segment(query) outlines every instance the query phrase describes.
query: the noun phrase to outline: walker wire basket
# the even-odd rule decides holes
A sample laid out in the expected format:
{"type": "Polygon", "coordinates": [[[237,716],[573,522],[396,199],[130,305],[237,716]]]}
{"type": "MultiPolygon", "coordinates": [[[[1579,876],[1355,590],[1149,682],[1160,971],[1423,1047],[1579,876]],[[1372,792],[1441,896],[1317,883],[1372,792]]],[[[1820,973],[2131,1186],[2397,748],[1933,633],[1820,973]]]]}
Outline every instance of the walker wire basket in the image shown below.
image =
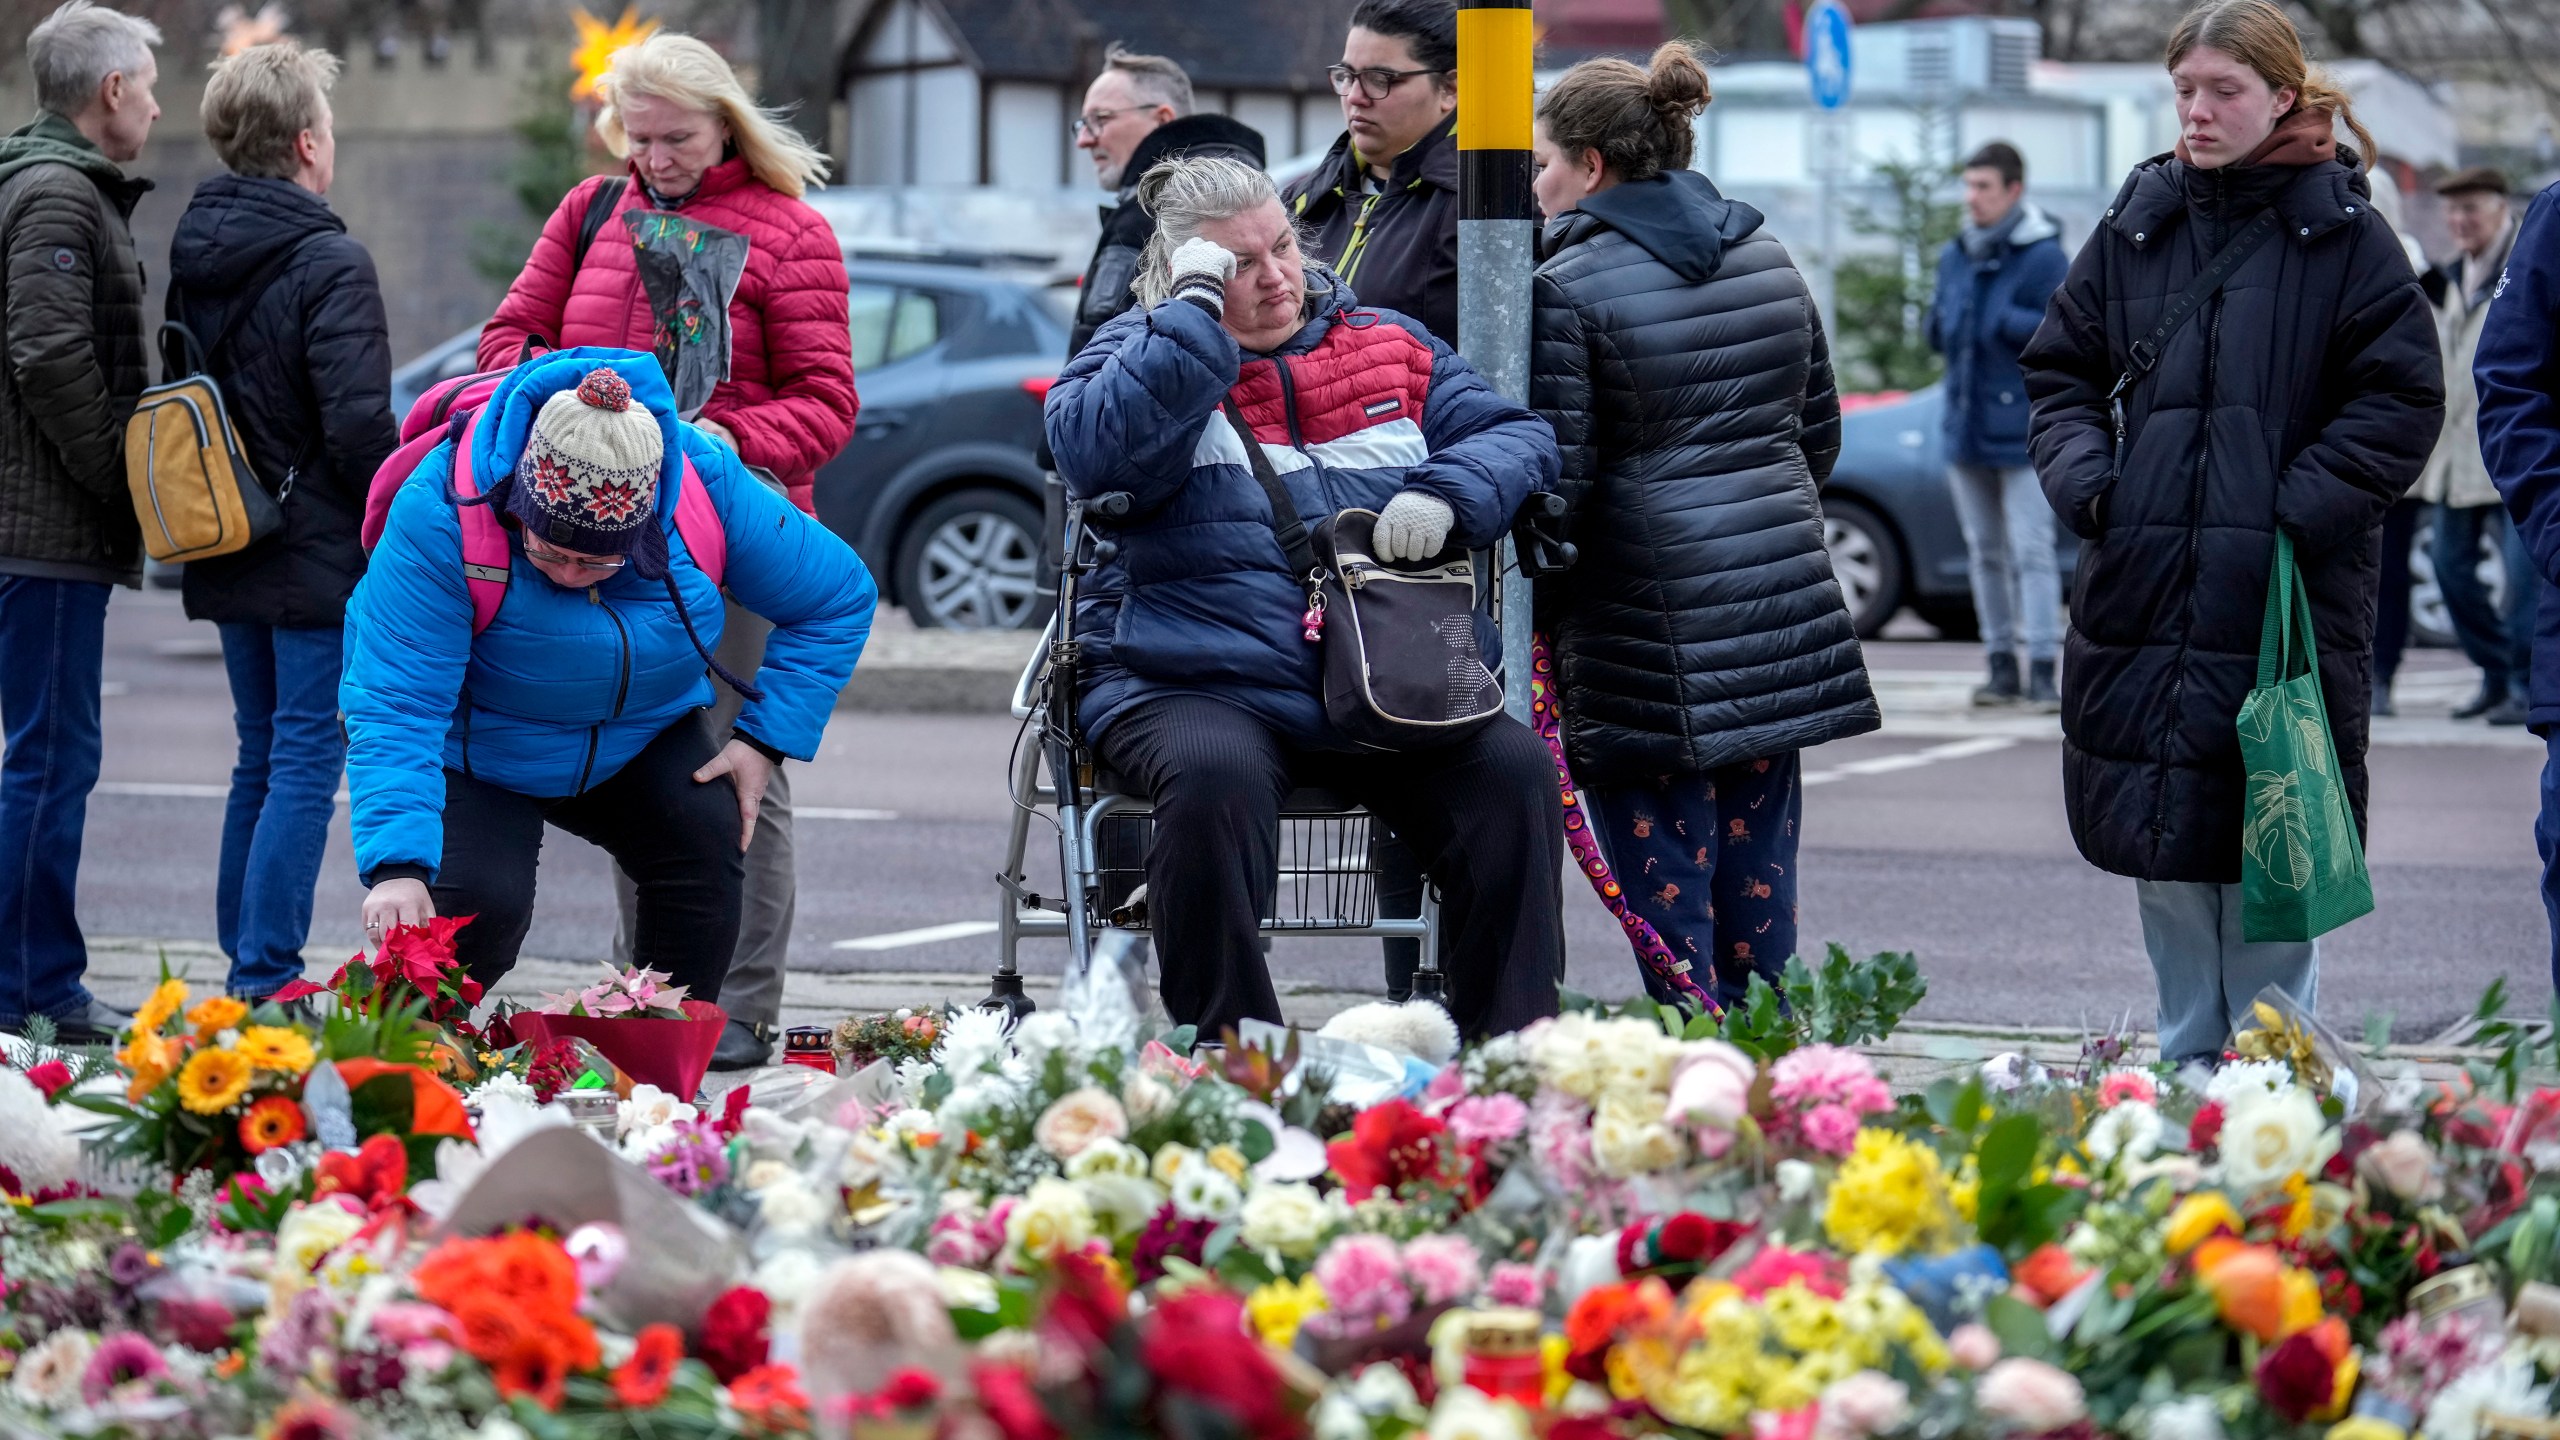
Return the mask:
{"type": "MultiPolygon", "coordinates": [[[[1377,917],[1376,866],[1372,851],[1373,821],[1365,811],[1339,814],[1283,814],[1279,826],[1277,880],[1271,914],[1262,918],[1267,928],[1317,931],[1367,928],[1377,917]]],[[[1149,929],[1144,898],[1138,894],[1146,879],[1142,863],[1152,836],[1152,813],[1126,809],[1100,817],[1097,854],[1123,863],[1098,866],[1097,910],[1114,927],[1137,930],[1149,929]]]]}

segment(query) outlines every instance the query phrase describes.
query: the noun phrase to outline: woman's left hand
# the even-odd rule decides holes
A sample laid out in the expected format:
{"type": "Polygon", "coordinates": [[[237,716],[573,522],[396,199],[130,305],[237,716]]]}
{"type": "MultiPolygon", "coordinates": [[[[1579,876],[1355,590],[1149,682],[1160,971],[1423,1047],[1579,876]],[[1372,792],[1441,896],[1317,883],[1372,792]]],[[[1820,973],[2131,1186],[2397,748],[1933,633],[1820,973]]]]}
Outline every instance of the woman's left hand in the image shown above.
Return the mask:
{"type": "Polygon", "coordinates": [[[691,422],[694,428],[725,445],[735,453],[739,448],[735,434],[719,421],[703,418],[691,422]]]}
{"type": "Polygon", "coordinates": [[[692,778],[698,783],[708,783],[724,775],[730,776],[735,786],[741,820],[740,848],[742,852],[749,847],[756,827],[761,801],[778,766],[763,753],[742,740],[733,738],[710,762],[695,772],[692,778]]]}

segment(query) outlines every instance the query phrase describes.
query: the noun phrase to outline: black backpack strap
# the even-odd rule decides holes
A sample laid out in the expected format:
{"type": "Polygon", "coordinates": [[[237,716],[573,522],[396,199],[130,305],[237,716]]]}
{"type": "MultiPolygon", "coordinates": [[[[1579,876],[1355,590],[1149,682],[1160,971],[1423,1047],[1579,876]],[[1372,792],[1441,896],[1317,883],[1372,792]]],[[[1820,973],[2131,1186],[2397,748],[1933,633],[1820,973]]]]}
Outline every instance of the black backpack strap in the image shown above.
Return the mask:
{"type": "Polygon", "coordinates": [[[1320,579],[1321,567],[1294,502],[1231,396],[1222,402],[1223,412],[1244,446],[1249,468],[1264,490],[1272,509],[1272,526],[1293,575],[1312,588],[1320,579]]]}
{"type": "Polygon", "coordinates": [[[618,205],[628,185],[627,176],[613,176],[606,179],[592,192],[584,211],[573,255],[573,271],[583,264],[584,258],[618,205]]]}

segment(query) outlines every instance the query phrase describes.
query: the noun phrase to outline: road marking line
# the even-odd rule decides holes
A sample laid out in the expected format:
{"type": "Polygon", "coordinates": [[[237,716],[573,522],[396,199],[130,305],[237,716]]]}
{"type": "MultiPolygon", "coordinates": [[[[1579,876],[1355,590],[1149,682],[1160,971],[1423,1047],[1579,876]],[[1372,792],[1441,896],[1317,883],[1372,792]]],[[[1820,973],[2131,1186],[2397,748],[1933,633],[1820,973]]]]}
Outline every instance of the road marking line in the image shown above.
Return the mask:
{"type": "Polygon", "coordinates": [[[882,809],[807,806],[794,808],[795,817],[818,820],[877,822],[893,821],[899,818],[899,811],[882,809]]]}
{"type": "Polygon", "coordinates": [[[996,932],[999,926],[990,920],[951,923],[834,942],[831,950],[874,952],[947,941],[971,938],[996,932]]]}
{"type": "MultiPolygon", "coordinates": [[[[226,799],[229,793],[229,785],[192,782],[125,782],[103,781],[94,786],[93,793],[101,795],[150,798],[226,799]]],[[[798,808],[795,813],[798,817],[815,820],[872,822],[893,821],[900,817],[895,810],[811,806],[798,808]]],[[[342,789],[333,797],[336,803],[346,804],[351,797],[342,789]]]]}
{"type": "Polygon", "coordinates": [[[1891,773],[2003,751],[2018,744],[2018,738],[2013,736],[1985,736],[1956,741],[1923,749],[1852,761],[1828,769],[1805,772],[1800,778],[1800,784],[1807,786],[1826,784],[1853,777],[1891,773]]]}

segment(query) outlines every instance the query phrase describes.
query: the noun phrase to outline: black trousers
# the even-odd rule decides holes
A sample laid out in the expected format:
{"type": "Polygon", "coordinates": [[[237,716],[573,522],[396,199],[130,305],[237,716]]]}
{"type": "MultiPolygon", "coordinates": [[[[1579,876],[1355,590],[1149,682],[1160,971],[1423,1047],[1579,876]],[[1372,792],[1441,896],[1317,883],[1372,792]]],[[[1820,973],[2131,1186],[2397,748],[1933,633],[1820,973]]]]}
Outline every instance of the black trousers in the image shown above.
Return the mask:
{"type": "Polygon", "coordinates": [[[547,822],[605,849],[634,882],[639,896],[633,963],[670,974],[694,998],[716,1002],[740,928],[744,868],[736,790],[729,777],[698,784],[691,776],[717,753],[705,711],[693,711],[672,724],[613,776],[577,796],[555,799],[531,797],[452,770],[446,770],[445,850],[433,896],[437,914],[478,917],[457,935],[457,955],[472,977],[489,986],[512,969],[531,923],[544,827],[547,822]]]}
{"type": "Polygon", "coordinates": [[[1280,805],[1293,784],[1315,784],[1342,791],[1366,807],[1408,844],[1445,897],[1444,932],[1452,938],[1445,961],[1454,1018],[1470,1037],[1507,1032],[1557,1012],[1564,957],[1561,917],[1562,818],[1549,753],[1528,729],[1505,717],[1455,746],[1419,752],[1351,754],[1294,750],[1241,708],[1206,697],[1169,696],[1147,701],[1115,720],[1099,746],[1105,761],[1148,791],[1155,809],[1154,841],[1148,858],[1149,910],[1169,1014],[1210,1037],[1248,1017],[1278,1022],[1282,1015],[1256,932],[1276,892],[1280,805]]]}

